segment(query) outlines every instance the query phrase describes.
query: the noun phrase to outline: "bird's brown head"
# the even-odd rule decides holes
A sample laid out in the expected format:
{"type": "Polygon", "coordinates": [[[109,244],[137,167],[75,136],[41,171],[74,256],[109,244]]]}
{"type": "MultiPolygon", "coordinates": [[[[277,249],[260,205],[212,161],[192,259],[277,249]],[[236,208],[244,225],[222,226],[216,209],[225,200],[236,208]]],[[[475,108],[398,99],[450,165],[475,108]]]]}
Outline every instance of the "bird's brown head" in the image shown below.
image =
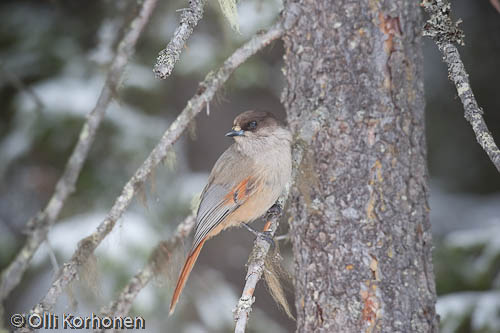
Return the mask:
{"type": "Polygon", "coordinates": [[[276,119],[272,113],[268,112],[251,110],[242,113],[234,119],[232,130],[226,134],[226,136],[233,137],[236,141],[252,139],[262,137],[266,137],[272,135],[276,129],[282,128],[280,122],[276,119]]]}

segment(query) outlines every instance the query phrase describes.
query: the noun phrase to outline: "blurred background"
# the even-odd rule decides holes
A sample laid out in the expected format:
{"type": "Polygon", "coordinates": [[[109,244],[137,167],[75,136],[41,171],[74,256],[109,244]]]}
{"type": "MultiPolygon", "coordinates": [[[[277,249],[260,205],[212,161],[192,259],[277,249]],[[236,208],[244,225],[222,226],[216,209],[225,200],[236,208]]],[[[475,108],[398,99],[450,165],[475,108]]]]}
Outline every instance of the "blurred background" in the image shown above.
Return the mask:
{"type": "MultiPolygon", "coordinates": [[[[24,243],[23,229],[29,219],[44,207],[75,143],[86,114],[95,106],[117,39],[135,1],[3,0],[0,4],[0,266],[3,270],[24,243]]],[[[280,0],[246,0],[238,5],[241,35],[232,31],[215,1],[208,2],[205,13],[169,79],[160,82],[153,77],[152,68],[158,51],[166,45],[178,23],[179,9],[186,6],[186,1],[161,1],[140,40],[116,96],[107,113],[77,184],[47,242],[41,246],[24,278],[5,304],[6,319],[12,314],[30,309],[46,292],[56,266],[68,260],[80,239],[91,233],[102,220],[125,183],[147,156],[165,130],[195,92],[200,81],[255,32],[269,26],[281,8],[280,0]]],[[[446,69],[433,42],[425,39],[425,76],[428,149],[431,191],[430,203],[435,245],[434,262],[439,298],[437,309],[441,316],[443,332],[500,332],[500,176],[476,141],[471,128],[463,117],[463,110],[454,88],[448,80],[446,69]]],[[[210,106],[210,115],[200,113],[193,128],[175,146],[175,153],[155,172],[154,185],[146,188],[144,204],[137,200],[97,250],[97,266],[84,268],[93,279],[81,278],[58,302],[57,311],[86,315],[108,304],[146,261],[155,243],[167,238],[190,211],[193,199],[202,190],[211,167],[219,155],[232,141],[224,136],[238,112],[253,108],[271,110],[284,119],[284,111],[279,101],[283,83],[281,72],[283,50],[280,42],[275,42],[238,69],[210,106]],[[76,309],[71,306],[71,292],[79,303],[76,309]]],[[[173,283],[168,277],[159,277],[139,294],[130,314],[145,317],[148,331],[193,332],[228,332],[233,330],[232,311],[241,292],[254,236],[243,230],[230,230],[205,246],[174,316],[166,319],[173,283]]],[[[477,99],[485,111],[485,120],[498,145],[500,138],[500,16],[488,0],[452,1],[455,18],[462,18],[467,45],[460,48],[477,99]]],[[[256,291],[256,301],[250,322],[249,332],[292,332],[296,324],[274,305],[262,281],[256,291]]],[[[291,268],[290,245],[280,244],[286,267],[291,268]]],[[[175,279],[182,263],[169,269],[175,279]]],[[[283,224],[279,233],[287,232],[283,224]]]]}

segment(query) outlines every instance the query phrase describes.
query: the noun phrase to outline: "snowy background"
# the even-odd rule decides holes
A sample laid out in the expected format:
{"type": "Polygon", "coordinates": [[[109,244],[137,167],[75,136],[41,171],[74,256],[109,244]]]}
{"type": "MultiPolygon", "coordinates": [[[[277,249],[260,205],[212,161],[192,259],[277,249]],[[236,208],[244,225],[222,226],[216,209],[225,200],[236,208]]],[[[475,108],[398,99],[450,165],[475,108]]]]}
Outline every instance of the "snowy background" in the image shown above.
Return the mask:
{"type": "MultiPolygon", "coordinates": [[[[45,205],[75,143],[86,114],[92,109],[103,84],[115,41],[131,1],[80,1],[76,0],[28,1],[3,0],[0,5],[0,267],[7,265],[24,242],[23,228],[27,220],[45,205]]],[[[178,24],[179,14],[176,10],[186,6],[185,1],[161,1],[137,46],[137,51],[127,69],[116,99],[108,110],[77,185],[77,191],[68,201],[57,224],[49,234],[48,242],[41,246],[21,284],[15,289],[6,303],[6,316],[32,307],[46,292],[54,273],[54,267],[68,260],[79,240],[92,232],[105,215],[119,192],[187,101],[196,91],[197,83],[254,33],[269,26],[281,8],[280,1],[243,0],[239,5],[241,35],[235,34],[221,15],[217,2],[209,1],[203,19],[197,27],[171,77],[165,81],[157,81],[152,74],[152,64],[178,24]]],[[[500,332],[500,176],[476,142],[435,45],[425,40],[425,72],[427,127],[431,181],[430,202],[435,245],[434,261],[439,297],[437,308],[441,316],[443,332],[500,332]]],[[[210,116],[203,114],[197,117],[195,135],[185,135],[175,146],[176,155],[155,173],[154,188],[147,188],[145,204],[137,200],[97,250],[97,268],[88,269],[92,278],[79,280],[71,287],[79,306],[73,310],[68,294],[61,298],[56,310],[86,315],[100,311],[144,264],[156,243],[169,237],[176,226],[190,210],[192,200],[202,189],[209,171],[218,156],[231,142],[224,135],[236,114],[251,108],[269,109],[284,119],[284,111],[279,102],[282,85],[282,46],[278,41],[240,67],[210,106],[210,116]]],[[[254,239],[246,231],[234,230],[225,233],[205,246],[174,316],[165,320],[173,282],[166,278],[159,278],[140,293],[131,313],[145,317],[148,331],[195,332],[223,332],[233,330],[232,311],[241,292],[246,262],[254,239]]],[[[500,144],[500,16],[487,0],[453,1],[455,17],[463,18],[467,45],[461,49],[477,99],[486,112],[485,119],[496,140],[500,144]]],[[[250,325],[252,332],[290,332],[295,324],[275,306],[264,286],[260,283],[250,325]]],[[[289,264],[290,246],[284,245],[281,249],[289,264]]]]}

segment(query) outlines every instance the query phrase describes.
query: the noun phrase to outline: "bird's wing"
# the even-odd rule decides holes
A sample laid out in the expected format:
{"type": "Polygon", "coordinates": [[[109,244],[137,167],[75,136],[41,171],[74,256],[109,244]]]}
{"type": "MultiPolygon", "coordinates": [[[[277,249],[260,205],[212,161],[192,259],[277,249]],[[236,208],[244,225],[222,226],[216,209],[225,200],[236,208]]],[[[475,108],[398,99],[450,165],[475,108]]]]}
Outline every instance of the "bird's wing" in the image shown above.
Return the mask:
{"type": "Polygon", "coordinates": [[[250,172],[246,171],[240,171],[236,176],[231,164],[231,159],[225,160],[224,165],[215,165],[214,170],[221,167],[222,174],[217,172],[212,174],[206,187],[203,192],[197,216],[197,221],[193,245],[177,282],[172,298],[170,308],[170,314],[172,314],[189,275],[197,259],[209,232],[222,222],[230,213],[234,211],[254,193],[256,188],[256,182],[251,176],[245,176],[250,172]],[[224,171],[229,173],[229,177],[222,177],[223,179],[236,179],[236,184],[223,185],[217,182],[221,180],[216,177],[212,177],[214,174],[225,175],[224,171]],[[240,181],[241,177],[245,177],[240,181]]]}
{"type": "Polygon", "coordinates": [[[203,193],[198,212],[196,228],[193,245],[194,250],[198,245],[207,235],[214,228],[226,218],[229,214],[233,212],[241,205],[255,192],[256,186],[256,179],[249,176],[230,188],[220,184],[209,184],[203,193]]]}
{"type": "Polygon", "coordinates": [[[239,154],[231,147],[224,152],[214,166],[207,185],[204,190],[201,196],[201,200],[197,215],[197,220],[192,251],[200,244],[207,234],[223,221],[229,214],[233,212],[246,201],[249,197],[253,195],[257,187],[258,179],[253,171],[253,163],[245,157],[239,154]]]}

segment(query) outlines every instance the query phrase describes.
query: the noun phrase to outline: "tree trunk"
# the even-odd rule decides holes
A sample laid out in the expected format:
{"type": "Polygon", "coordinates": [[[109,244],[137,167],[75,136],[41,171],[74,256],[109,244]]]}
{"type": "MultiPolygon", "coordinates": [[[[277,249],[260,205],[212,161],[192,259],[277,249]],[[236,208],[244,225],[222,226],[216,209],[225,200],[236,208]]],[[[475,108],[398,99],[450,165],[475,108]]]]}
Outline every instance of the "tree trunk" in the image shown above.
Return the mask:
{"type": "Polygon", "coordinates": [[[421,28],[422,24],[418,1],[392,0],[379,1],[367,0],[354,1],[298,0],[302,13],[298,22],[285,38],[285,75],[287,82],[282,99],[287,111],[290,126],[301,144],[307,143],[297,179],[290,196],[291,229],[295,261],[297,332],[438,332],[438,319],[435,312],[435,288],[431,254],[431,234],[429,218],[424,111],[421,28]],[[318,127],[306,129],[301,125],[315,117],[318,127]]]}

